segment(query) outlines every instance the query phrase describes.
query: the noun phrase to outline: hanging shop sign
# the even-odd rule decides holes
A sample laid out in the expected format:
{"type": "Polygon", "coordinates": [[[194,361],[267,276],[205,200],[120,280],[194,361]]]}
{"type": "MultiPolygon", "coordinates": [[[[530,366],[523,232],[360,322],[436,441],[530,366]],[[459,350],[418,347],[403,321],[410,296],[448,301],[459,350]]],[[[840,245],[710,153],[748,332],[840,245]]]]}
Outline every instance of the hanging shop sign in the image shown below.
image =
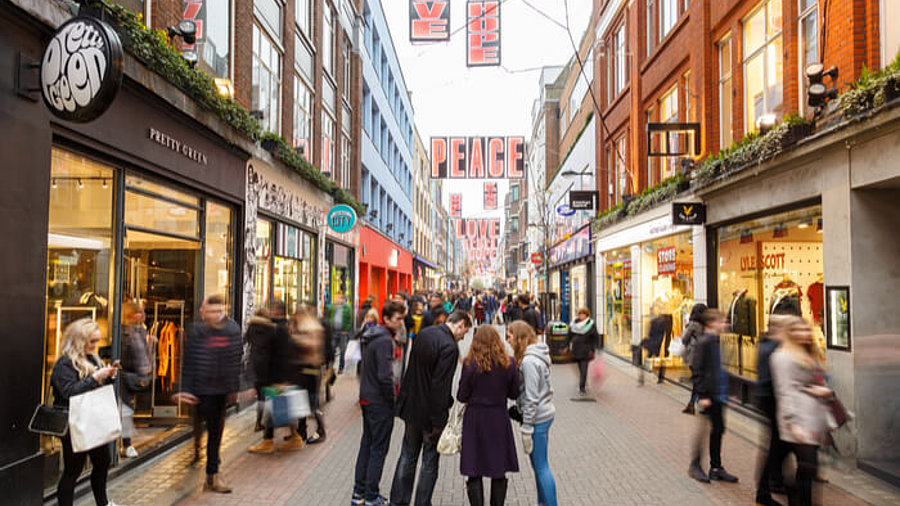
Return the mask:
{"type": "Polygon", "coordinates": [[[685,203],[673,203],[673,210],[672,221],[673,225],[687,225],[691,226],[704,224],[706,220],[706,208],[705,204],[694,202],[689,202],[685,203]]]}
{"type": "Polygon", "coordinates": [[[446,41],[450,39],[450,0],[410,0],[409,6],[410,28],[410,42],[418,42],[446,41]]]}
{"type": "Polygon", "coordinates": [[[457,218],[461,217],[461,205],[462,193],[451,193],[450,196],[450,208],[449,213],[451,218],[457,218]]]}
{"type": "Polygon", "coordinates": [[[599,206],[599,191],[569,191],[569,207],[574,210],[578,211],[585,210],[596,210],[599,206]]]}
{"type": "Polygon", "coordinates": [[[666,275],[672,275],[676,274],[677,267],[676,260],[676,247],[660,248],[657,252],[657,272],[659,276],[666,275]]]}
{"type": "Polygon", "coordinates": [[[351,206],[344,204],[339,204],[332,207],[329,211],[327,217],[327,221],[329,228],[338,233],[345,233],[351,231],[355,226],[357,222],[357,215],[355,211],[351,206]]]}
{"type": "Polygon", "coordinates": [[[556,207],[556,211],[558,215],[565,217],[573,216],[576,211],[570,205],[566,204],[562,204],[556,207]]]}
{"type": "Polygon", "coordinates": [[[500,0],[470,0],[467,4],[467,39],[466,50],[468,67],[497,66],[501,65],[500,24],[500,0]]]}
{"type": "Polygon", "coordinates": [[[530,259],[531,263],[535,264],[539,264],[543,263],[543,257],[541,253],[540,252],[536,252],[531,254],[530,259]]]}
{"type": "Polygon", "coordinates": [[[520,179],[524,178],[525,140],[524,136],[460,137],[431,137],[432,179],[504,179],[520,179]]]}
{"type": "Polygon", "coordinates": [[[119,37],[111,27],[99,19],[88,17],[76,17],[60,26],[44,50],[40,65],[40,80],[41,94],[46,105],[52,114],[65,120],[81,123],[92,121],[104,113],[113,102],[121,86],[123,75],[124,55],[119,37]]]}
{"type": "Polygon", "coordinates": [[[485,210],[496,210],[498,207],[498,183],[494,182],[485,182],[483,186],[484,188],[484,201],[483,206],[485,210]]]}

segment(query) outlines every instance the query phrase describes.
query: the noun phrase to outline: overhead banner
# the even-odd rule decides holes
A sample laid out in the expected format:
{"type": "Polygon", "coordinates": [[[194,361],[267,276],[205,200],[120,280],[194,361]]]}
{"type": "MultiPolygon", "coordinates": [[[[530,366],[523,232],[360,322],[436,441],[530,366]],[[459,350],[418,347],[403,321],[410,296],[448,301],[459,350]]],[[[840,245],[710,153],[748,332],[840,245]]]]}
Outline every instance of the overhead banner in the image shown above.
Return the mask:
{"type": "Polygon", "coordinates": [[[469,0],[467,7],[467,67],[496,66],[501,65],[500,24],[500,0],[469,0]]]}
{"type": "Polygon", "coordinates": [[[525,170],[525,136],[493,137],[461,137],[431,137],[432,179],[523,179],[525,170]]]}
{"type": "Polygon", "coordinates": [[[410,42],[422,42],[445,41],[450,39],[450,0],[410,0],[409,14],[410,20],[410,42]]]}
{"type": "Polygon", "coordinates": [[[450,218],[460,218],[462,214],[461,211],[461,193],[451,193],[450,196],[450,218]]]}
{"type": "Polygon", "coordinates": [[[496,258],[498,253],[500,237],[500,218],[467,218],[454,220],[457,238],[459,238],[466,253],[467,258],[471,261],[488,260],[496,258]]]}
{"type": "Polygon", "coordinates": [[[485,182],[483,186],[484,186],[484,202],[483,206],[485,210],[496,210],[498,207],[498,183],[494,182],[485,182]]]}

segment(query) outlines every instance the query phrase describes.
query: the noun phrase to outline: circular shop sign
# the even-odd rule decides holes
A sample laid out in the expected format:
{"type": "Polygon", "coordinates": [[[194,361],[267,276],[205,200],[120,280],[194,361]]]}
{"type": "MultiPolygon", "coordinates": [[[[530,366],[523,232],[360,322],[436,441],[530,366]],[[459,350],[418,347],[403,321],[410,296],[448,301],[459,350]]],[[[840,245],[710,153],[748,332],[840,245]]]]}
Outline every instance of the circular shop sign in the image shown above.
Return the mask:
{"type": "Polygon", "coordinates": [[[567,204],[562,204],[557,207],[557,213],[561,216],[566,217],[573,216],[577,212],[567,204]]]}
{"type": "Polygon", "coordinates": [[[46,105],[55,116],[69,121],[83,123],[95,119],[105,112],[112,103],[122,83],[124,58],[122,46],[118,35],[105,23],[98,19],[87,17],[76,17],[66,22],[57,30],[44,50],[40,67],[40,78],[41,94],[46,105]]]}
{"type": "Polygon", "coordinates": [[[357,220],[357,215],[355,211],[351,206],[344,204],[339,204],[332,207],[329,211],[327,217],[328,226],[336,233],[345,233],[350,231],[355,227],[357,220]]]}

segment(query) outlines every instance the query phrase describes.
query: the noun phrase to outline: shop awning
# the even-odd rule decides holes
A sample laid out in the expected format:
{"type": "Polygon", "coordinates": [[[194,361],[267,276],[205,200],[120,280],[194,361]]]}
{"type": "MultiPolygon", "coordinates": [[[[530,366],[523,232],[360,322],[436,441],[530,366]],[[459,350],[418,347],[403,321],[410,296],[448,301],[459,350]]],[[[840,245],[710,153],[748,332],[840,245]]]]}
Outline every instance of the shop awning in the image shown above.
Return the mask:
{"type": "Polygon", "coordinates": [[[414,261],[418,262],[432,269],[436,270],[440,269],[440,267],[424,258],[417,255],[414,255],[413,260],[414,258],[414,261]]]}

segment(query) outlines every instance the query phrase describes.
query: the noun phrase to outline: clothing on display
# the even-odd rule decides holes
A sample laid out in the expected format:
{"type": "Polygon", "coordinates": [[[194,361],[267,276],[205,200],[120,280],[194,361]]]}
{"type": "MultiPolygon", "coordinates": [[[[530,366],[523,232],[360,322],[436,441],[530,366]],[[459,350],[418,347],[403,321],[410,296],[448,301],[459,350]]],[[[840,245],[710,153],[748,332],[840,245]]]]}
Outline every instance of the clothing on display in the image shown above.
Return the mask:
{"type": "Polygon", "coordinates": [[[806,293],[810,304],[812,316],[816,323],[821,326],[824,319],[824,292],[822,280],[821,279],[808,286],[806,293]]]}
{"type": "Polygon", "coordinates": [[[756,301],[747,295],[747,290],[742,290],[736,293],[730,305],[728,316],[731,323],[732,332],[739,335],[748,336],[757,336],[756,315],[756,301]]]}

